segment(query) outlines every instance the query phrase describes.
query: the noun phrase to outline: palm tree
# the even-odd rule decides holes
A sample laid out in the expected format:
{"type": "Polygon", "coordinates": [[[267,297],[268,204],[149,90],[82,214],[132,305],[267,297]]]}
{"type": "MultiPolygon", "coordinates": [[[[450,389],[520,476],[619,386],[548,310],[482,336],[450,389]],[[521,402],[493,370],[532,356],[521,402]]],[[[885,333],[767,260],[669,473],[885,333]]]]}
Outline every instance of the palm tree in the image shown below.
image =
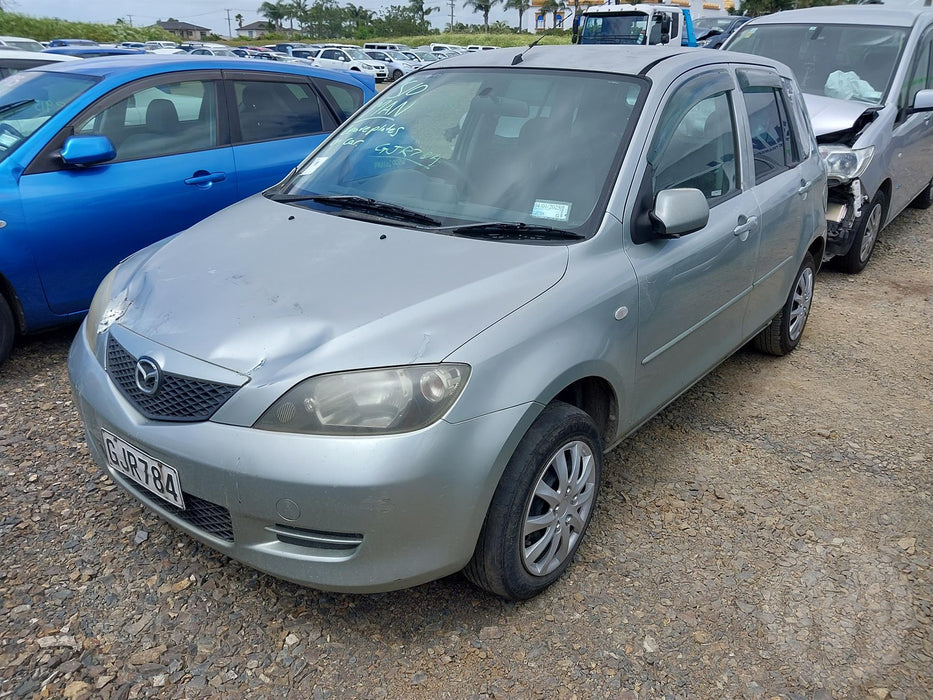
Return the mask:
{"type": "Polygon", "coordinates": [[[424,0],[409,0],[408,9],[417,16],[420,25],[424,25],[427,23],[426,16],[438,10],[441,8],[435,6],[426,8],[424,0]]]}
{"type": "Polygon", "coordinates": [[[547,29],[546,24],[546,19],[548,14],[555,14],[560,10],[561,4],[556,0],[544,0],[541,5],[541,12],[545,19],[544,24],[545,24],[544,28],[547,29]]]}
{"type": "Polygon", "coordinates": [[[258,8],[257,12],[262,16],[266,18],[270,28],[274,31],[281,31],[282,27],[281,22],[287,15],[285,7],[282,2],[272,2],[266,1],[258,8]]]}
{"type": "Polygon", "coordinates": [[[482,12],[484,20],[484,30],[487,34],[489,30],[489,15],[493,5],[497,4],[500,0],[466,0],[463,6],[472,8],[474,12],[482,12]]]}
{"type": "Polygon", "coordinates": [[[510,9],[518,11],[519,17],[519,30],[523,31],[523,15],[526,10],[530,8],[531,5],[530,0],[504,0],[503,7],[508,10],[510,9]]]}
{"type": "Polygon", "coordinates": [[[235,15],[235,18],[238,24],[238,28],[242,28],[244,19],[244,16],[239,13],[235,15]]]}

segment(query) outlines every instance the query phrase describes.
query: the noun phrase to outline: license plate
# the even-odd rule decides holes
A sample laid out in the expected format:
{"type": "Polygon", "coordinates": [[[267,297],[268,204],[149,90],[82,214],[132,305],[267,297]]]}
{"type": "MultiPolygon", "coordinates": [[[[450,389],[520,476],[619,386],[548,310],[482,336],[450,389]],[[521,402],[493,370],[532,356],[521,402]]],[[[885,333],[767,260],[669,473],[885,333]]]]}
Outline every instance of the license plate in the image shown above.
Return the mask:
{"type": "Polygon", "coordinates": [[[176,469],[154,458],[107,431],[102,429],[103,443],[108,464],[114,469],[166,501],[181,509],[185,509],[178,473],[176,469]]]}

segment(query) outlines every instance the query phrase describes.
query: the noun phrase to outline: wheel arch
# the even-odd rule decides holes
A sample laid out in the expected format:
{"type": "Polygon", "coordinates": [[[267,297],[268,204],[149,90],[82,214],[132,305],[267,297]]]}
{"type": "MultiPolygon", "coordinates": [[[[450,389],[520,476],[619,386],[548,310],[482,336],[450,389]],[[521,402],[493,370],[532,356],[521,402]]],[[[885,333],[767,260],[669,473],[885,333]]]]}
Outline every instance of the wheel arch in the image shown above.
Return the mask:
{"type": "Polygon", "coordinates": [[[25,318],[22,307],[15,289],[6,276],[0,272],[0,293],[13,313],[15,325],[15,330],[17,334],[23,333],[25,328],[25,318]]]}

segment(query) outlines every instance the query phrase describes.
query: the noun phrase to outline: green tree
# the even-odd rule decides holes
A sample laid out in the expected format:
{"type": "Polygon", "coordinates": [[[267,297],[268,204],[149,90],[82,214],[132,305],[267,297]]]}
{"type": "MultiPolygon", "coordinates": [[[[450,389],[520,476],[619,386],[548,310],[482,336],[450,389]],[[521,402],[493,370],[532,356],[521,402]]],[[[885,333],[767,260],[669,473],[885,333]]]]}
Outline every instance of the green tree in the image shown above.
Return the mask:
{"type": "Polygon", "coordinates": [[[345,36],[357,38],[365,38],[371,34],[371,26],[375,17],[375,12],[362,6],[358,6],[348,2],[344,8],[345,18],[345,24],[348,30],[345,36]]]}
{"type": "Polygon", "coordinates": [[[548,14],[555,15],[560,9],[562,4],[555,0],[543,0],[541,7],[541,12],[545,19],[545,30],[546,28],[546,21],[548,14]]]}
{"type": "MultiPolygon", "coordinates": [[[[761,15],[774,13],[779,11],[792,9],[799,4],[793,0],[745,0],[742,4],[742,13],[749,16],[754,17],[761,15]]],[[[813,4],[831,4],[828,2],[814,2],[813,4]]]]}
{"type": "Polygon", "coordinates": [[[266,1],[259,7],[257,11],[261,16],[265,17],[270,28],[274,31],[282,31],[282,21],[286,18],[287,14],[285,6],[282,2],[270,2],[266,1]]]}
{"type": "Polygon", "coordinates": [[[499,0],[465,0],[464,7],[472,8],[473,12],[478,12],[482,13],[484,30],[488,33],[489,27],[489,15],[493,6],[499,2],[499,0]]]}
{"type": "Polygon", "coordinates": [[[436,6],[426,6],[424,0],[409,0],[408,8],[418,19],[419,24],[422,26],[422,31],[426,30],[428,27],[427,15],[440,10],[440,8],[436,6]]]}
{"type": "Polygon", "coordinates": [[[530,0],[505,0],[503,4],[504,9],[509,10],[518,10],[519,22],[518,26],[519,31],[523,31],[523,13],[532,6],[530,0]]]}

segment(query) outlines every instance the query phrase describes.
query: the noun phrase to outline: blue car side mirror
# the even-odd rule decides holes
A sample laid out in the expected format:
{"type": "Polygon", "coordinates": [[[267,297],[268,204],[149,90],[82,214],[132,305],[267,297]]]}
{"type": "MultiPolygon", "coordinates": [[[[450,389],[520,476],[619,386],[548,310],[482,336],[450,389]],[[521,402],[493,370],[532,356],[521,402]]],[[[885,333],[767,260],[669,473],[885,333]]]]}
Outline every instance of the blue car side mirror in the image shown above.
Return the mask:
{"type": "Polygon", "coordinates": [[[61,158],[67,165],[93,165],[111,160],[116,157],[116,149],[108,137],[100,135],[88,135],[84,136],[72,136],[66,139],[61,152],[61,158]]]}

